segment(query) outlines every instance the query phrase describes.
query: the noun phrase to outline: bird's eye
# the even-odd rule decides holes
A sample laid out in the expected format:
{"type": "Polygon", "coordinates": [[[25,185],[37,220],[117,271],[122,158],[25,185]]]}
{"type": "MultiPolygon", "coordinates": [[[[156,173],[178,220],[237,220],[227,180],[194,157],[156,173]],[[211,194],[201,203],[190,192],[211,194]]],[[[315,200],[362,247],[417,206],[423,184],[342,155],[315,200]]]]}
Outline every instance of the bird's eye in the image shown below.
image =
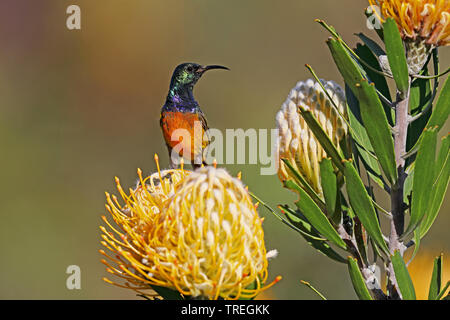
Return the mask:
{"type": "Polygon", "coordinates": [[[193,71],[193,67],[192,66],[188,66],[186,70],[189,72],[192,72],[193,71]]]}

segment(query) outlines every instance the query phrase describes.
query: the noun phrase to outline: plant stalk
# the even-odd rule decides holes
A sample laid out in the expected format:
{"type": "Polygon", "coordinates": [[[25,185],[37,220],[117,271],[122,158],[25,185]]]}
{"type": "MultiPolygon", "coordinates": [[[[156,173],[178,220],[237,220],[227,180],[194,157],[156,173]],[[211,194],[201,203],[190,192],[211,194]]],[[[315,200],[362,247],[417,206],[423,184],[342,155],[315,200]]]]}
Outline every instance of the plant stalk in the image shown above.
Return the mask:
{"type": "MultiPolygon", "coordinates": [[[[396,166],[399,177],[391,189],[390,198],[391,196],[391,211],[392,215],[391,224],[391,228],[389,238],[389,250],[392,256],[396,251],[399,251],[402,257],[406,247],[400,239],[404,230],[405,210],[406,206],[403,200],[404,185],[407,175],[405,171],[405,160],[403,156],[406,152],[407,132],[409,121],[409,103],[410,87],[411,81],[409,81],[408,89],[406,93],[397,93],[397,101],[395,105],[394,147],[396,166]]],[[[401,299],[401,294],[396,279],[392,263],[389,258],[388,268],[389,278],[388,288],[390,298],[395,299],[401,299]]]]}

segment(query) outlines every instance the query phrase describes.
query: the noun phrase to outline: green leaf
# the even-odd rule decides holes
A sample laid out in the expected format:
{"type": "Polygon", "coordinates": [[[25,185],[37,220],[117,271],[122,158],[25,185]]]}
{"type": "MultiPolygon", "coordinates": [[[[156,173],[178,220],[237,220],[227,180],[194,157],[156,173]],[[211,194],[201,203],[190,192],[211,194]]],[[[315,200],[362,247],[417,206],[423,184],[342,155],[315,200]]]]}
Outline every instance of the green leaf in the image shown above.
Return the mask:
{"type": "Polygon", "coordinates": [[[348,161],[344,161],[344,174],[346,181],[346,186],[347,192],[351,206],[366,230],[380,248],[386,253],[389,253],[388,248],[384,240],[373,203],[362,181],[353,165],[348,161]]]}
{"type": "Polygon", "coordinates": [[[318,237],[315,236],[308,232],[304,231],[303,225],[305,222],[304,220],[297,218],[288,213],[284,212],[286,213],[286,217],[284,217],[277,213],[273,212],[276,217],[285,224],[292,229],[300,234],[305,237],[311,238],[318,241],[326,241],[326,239],[318,237]]]}
{"type": "Polygon", "coordinates": [[[358,266],[356,259],[352,258],[353,257],[348,257],[348,269],[353,286],[355,291],[357,295],[360,300],[373,300],[367,287],[364,279],[358,266]]]}
{"type": "MultiPolygon", "coordinates": [[[[295,214],[291,214],[284,211],[282,212],[286,213],[286,218],[273,209],[261,199],[251,192],[249,192],[252,197],[261,204],[278,219],[292,229],[297,232],[305,236],[313,238],[322,241],[326,241],[326,239],[316,237],[309,231],[313,228],[310,228],[306,231],[307,227],[311,225],[302,219],[298,218],[295,214]],[[302,226],[305,224],[306,226],[302,226]]],[[[290,208],[286,206],[288,209],[282,208],[286,210],[290,210],[290,208]]]]}
{"type": "MultiPolygon", "coordinates": [[[[447,291],[447,290],[450,286],[450,281],[448,281],[437,297],[436,300],[440,300],[447,291]]],[[[450,293],[449,293],[446,298],[442,299],[443,300],[449,300],[450,293]]]]}
{"type": "Polygon", "coordinates": [[[435,160],[437,137],[437,132],[436,127],[432,129],[426,129],[418,151],[415,163],[413,184],[411,206],[411,213],[409,225],[402,236],[403,237],[407,235],[415,229],[419,224],[429,208],[429,203],[434,191],[432,187],[435,173],[435,160]]]}
{"type": "MultiPolygon", "coordinates": [[[[440,131],[448,118],[450,113],[450,103],[447,101],[450,101],[450,85],[449,78],[447,78],[441,90],[440,94],[436,103],[428,120],[426,127],[433,127],[437,126],[439,131],[440,131]]],[[[420,143],[421,138],[422,140],[422,134],[417,140],[417,141],[413,147],[409,148],[408,152],[415,150],[420,143]]]]}
{"type": "MultiPolygon", "coordinates": [[[[380,93],[389,100],[391,99],[390,94],[389,88],[385,77],[382,75],[372,70],[363,64],[362,63],[362,67],[366,73],[366,77],[368,78],[369,82],[373,82],[380,93]]],[[[358,44],[355,51],[361,59],[362,59],[373,68],[381,71],[378,60],[370,50],[367,46],[358,44]]],[[[387,117],[390,124],[394,124],[395,112],[389,105],[383,104],[384,111],[387,117]]]]}
{"type": "Polygon", "coordinates": [[[372,52],[374,54],[378,57],[382,55],[386,55],[385,51],[378,45],[378,43],[373,40],[362,33],[361,33],[356,34],[372,52]]]}
{"type": "Polygon", "coordinates": [[[404,202],[410,205],[410,199],[413,186],[414,172],[414,165],[411,165],[409,169],[410,169],[410,171],[407,176],[404,183],[404,202]]]}
{"type": "Polygon", "coordinates": [[[356,140],[355,142],[356,150],[361,159],[362,163],[372,179],[382,188],[384,188],[384,183],[382,179],[381,170],[377,160],[373,153],[373,148],[371,144],[365,128],[364,127],[361,119],[359,103],[356,97],[350,89],[348,85],[345,85],[345,90],[348,108],[349,123],[352,129],[352,137],[356,140]],[[353,137],[354,134],[357,137],[353,137]]]}
{"type": "Polygon", "coordinates": [[[420,226],[420,237],[423,238],[429,230],[436,218],[440,208],[443,202],[449,182],[450,176],[450,134],[442,139],[442,143],[438,155],[437,160],[435,165],[434,180],[432,187],[431,198],[428,209],[427,213],[420,226]]]}
{"type": "Polygon", "coordinates": [[[315,202],[320,205],[325,205],[323,201],[315,191],[304,178],[293,166],[288,159],[281,159],[291,172],[294,176],[297,181],[300,185],[300,186],[304,188],[308,194],[312,197],[315,202]]]}
{"type": "Polygon", "coordinates": [[[301,234],[310,245],[321,253],[335,261],[341,263],[345,263],[346,261],[345,259],[332,248],[330,246],[328,243],[321,241],[314,240],[310,238],[305,237],[303,234],[301,234]]]}
{"type": "Polygon", "coordinates": [[[356,85],[357,94],[360,104],[360,113],[369,138],[379,162],[389,181],[392,183],[397,180],[397,172],[395,163],[394,144],[389,125],[381,103],[375,90],[374,86],[370,84],[366,81],[362,81],[360,84],[356,85]]]}
{"type": "Polygon", "coordinates": [[[361,103],[361,115],[372,145],[377,156],[381,155],[382,159],[378,158],[383,169],[392,182],[396,176],[393,142],[386,116],[384,112],[382,103],[379,99],[374,86],[369,85],[364,81],[364,77],[359,66],[344,47],[342,43],[334,39],[329,39],[327,42],[338,69],[343,77],[345,82],[361,103]],[[365,82],[368,85],[360,85],[365,82]],[[370,118],[375,115],[375,119],[370,118]]]}
{"type": "Polygon", "coordinates": [[[323,236],[341,248],[346,249],[346,245],[337,232],[333,227],[325,215],[306,192],[302,189],[298,187],[299,196],[300,200],[297,201],[296,204],[301,213],[302,213],[316,230],[323,236]]]}
{"type": "Polygon", "coordinates": [[[340,38],[340,37],[336,30],[333,26],[328,25],[324,20],[319,19],[315,19],[315,22],[319,23],[322,26],[328,31],[329,31],[332,36],[336,38],[340,38]]]}
{"type": "Polygon", "coordinates": [[[325,242],[326,239],[319,238],[320,236],[310,223],[306,221],[306,218],[298,211],[294,211],[286,205],[281,207],[286,211],[286,215],[293,221],[298,221],[299,223],[295,225],[301,230],[300,234],[310,245],[321,253],[335,261],[342,263],[346,263],[346,260],[325,242]]]}
{"type": "Polygon", "coordinates": [[[450,113],[450,83],[448,76],[442,88],[439,96],[430,118],[428,122],[427,127],[432,127],[437,126],[439,131],[442,127],[448,118],[450,113]]]}
{"type": "Polygon", "coordinates": [[[414,249],[410,259],[411,262],[414,259],[418,252],[420,247],[420,230],[418,229],[417,228],[414,232],[413,240],[414,242],[414,249]]]}
{"type": "Polygon", "coordinates": [[[388,59],[391,70],[398,89],[404,96],[407,93],[409,85],[409,75],[404,46],[399,32],[398,27],[394,19],[389,18],[384,22],[383,27],[384,41],[386,49],[388,59]]]}
{"type": "Polygon", "coordinates": [[[329,157],[330,157],[337,168],[342,171],[343,168],[342,163],[342,156],[319,123],[314,116],[310,110],[306,110],[303,106],[299,106],[300,111],[303,118],[307,124],[309,129],[311,130],[318,141],[329,157]]]}
{"type": "Polygon", "coordinates": [[[360,253],[362,260],[367,263],[368,262],[367,255],[367,251],[368,247],[367,246],[367,235],[360,221],[356,216],[354,219],[354,225],[353,229],[354,231],[354,235],[358,249],[360,253]]]}
{"type": "Polygon", "coordinates": [[[327,211],[329,217],[332,217],[338,208],[336,206],[337,202],[338,190],[337,181],[333,166],[331,160],[328,158],[324,158],[320,163],[320,168],[321,184],[325,200],[326,207],[327,211]]]}
{"type": "Polygon", "coordinates": [[[372,248],[372,251],[375,261],[376,262],[378,258],[382,256],[382,254],[378,247],[375,243],[373,239],[369,236],[368,238],[372,248]]]}
{"type": "Polygon", "coordinates": [[[392,262],[395,275],[399,289],[404,300],[416,300],[415,290],[413,284],[406,266],[402,257],[399,252],[400,251],[395,251],[394,255],[391,256],[391,260],[392,262]]]}
{"type": "Polygon", "coordinates": [[[340,41],[331,38],[327,40],[327,43],[331,52],[332,56],[339,71],[343,77],[345,82],[357,97],[356,84],[361,82],[364,78],[356,61],[350,56],[348,52],[340,41]]]}
{"type": "MultiPolygon", "coordinates": [[[[290,227],[299,233],[307,242],[309,244],[317,250],[331,259],[341,263],[346,263],[346,260],[342,257],[332,248],[327,244],[326,239],[320,238],[320,236],[317,232],[300,212],[291,210],[287,205],[281,206],[286,212],[286,216],[291,220],[287,220],[283,218],[274,210],[267,204],[262,200],[252,193],[250,192],[251,196],[265,207],[270,212],[277,218],[290,227]],[[292,221],[294,218],[297,223],[293,224],[292,221]]],[[[296,184],[292,180],[291,183],[296,184]]],[[[299,188],[297,184],[297,188],[299,188]]]]}
{"type": "Polygon", "coordinates": [[[327,241],[327,239],[321,237],[313,227],[299,211],[295,211],[287,206],[288,205],[284,205],[280,207],[288,220],[292,225],[292,227],[296,227],[293,229],[305,236],[318,241],[327,241]]]}
{"type": "MultiPolygon", "coordinates": [[[[410,91],[410,95],[409,104],[411,112],[411,116],[417,115],[422,112],[426,105],[428,104],[432,94],[429,80],[421,79],[416,79],[411,85],[410,91]]],[[[416,144],[426,125],[430,117],[431,113],[431,107],[428,112],[416,120],[410,123],[408,127],[407,140],[407,151],[411,150],[412,147],[416,144]]]]}
{"type": "Polygon", "coordinates": [[[155,285],[151,285],[151,288],[160,295],[163,299],[168,300],[185,300],[185,297],[184,297],[177,291],[173,289],[170,289],[166,287],[157,286],[155,285]]]}
{"type": "Polygon", "coordinates": [[[435,258],[432,276],[430,283],[429,289],[428,300],[436,300],[441,290],[442,285],[443,267],[443,254],[441,254],[441,255],[435,258]]]}

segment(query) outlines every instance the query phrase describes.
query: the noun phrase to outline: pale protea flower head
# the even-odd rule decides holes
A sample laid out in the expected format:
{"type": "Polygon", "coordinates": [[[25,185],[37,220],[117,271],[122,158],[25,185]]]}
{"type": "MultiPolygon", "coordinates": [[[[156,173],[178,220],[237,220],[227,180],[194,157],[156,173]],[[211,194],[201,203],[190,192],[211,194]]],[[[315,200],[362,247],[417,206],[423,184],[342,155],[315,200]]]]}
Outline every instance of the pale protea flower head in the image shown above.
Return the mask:
{"type": "Polygon", "coordinates": [[[299,106],[311,111],[338,150],[340,143],[347,133],[347,126],[342,116],[346,117],[346,105],[344,92],[340,86],[333,81],[320,80],[328,94],[328,96],[317,81],[309,79],[298,83],[291,91],[276,116],[276,122],[279,133],[277,144],[278,168],[279,179],[283,182],[289,179],[298,180],[281,159],[287,159],[313,189],[317,194],[322,195],[320,180],[319,162],[327,155],[311,130],[308,127],[299,110],[299,106]]]}
{"type": "Polygon", "coordinates": [[[410,73],[415,74],[419,73],[426,62],[430,52],[434,48],[440,46],[446,46],[450,44],[450,0],[369,0],[372,11],[381,13],[380,21],[383,21],[387,18],[393,18],[396,22],[405,44],[407,55],[407,59],[410,73]],[[378,7],[379,11],[375,8],[378,7]]]}
{"type": "Polygon", "coordinates": [[[102,243],[113,255],[100,251],[107,258],[101,261],[108,266],[107,271],[126,281],[121,283],[104,278],[107,282],[123,287],[133,289],[139,293],[151,296],[156,294],[148,290],[155,286],[168,288],[178,292],[186,298],[219,299],[229,299],[250,298],[277,282],[279,278],[266,285],[268,258],[274,255],[273,251],[266,252],[263,235],[262,220],[259,216],[247,190],[239,179],[231,177],[225,170],[212,167],[204,167],[192,172],[181,169],[159,171],[144,179],[139,169],[139,185],[127,193],[123,191],[117,179],[117,186],[125,205],[120,205],[117,197],[107,194],[107,208],[117,226],[104,219],[111,232],[102,226],[102,243]]]}

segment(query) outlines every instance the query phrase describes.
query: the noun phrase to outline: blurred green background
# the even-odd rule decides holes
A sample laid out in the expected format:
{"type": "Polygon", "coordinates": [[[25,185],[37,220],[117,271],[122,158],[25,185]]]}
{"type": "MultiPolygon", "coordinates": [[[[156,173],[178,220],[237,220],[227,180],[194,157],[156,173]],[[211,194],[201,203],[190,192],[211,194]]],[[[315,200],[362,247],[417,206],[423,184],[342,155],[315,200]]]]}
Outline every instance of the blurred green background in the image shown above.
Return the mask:
{"type": "MultiPolygon", "coordinates": [[[[165,99],[172,70],[179,63],[189,61],[205,64],[222,64],[231,68],[232,72],[211,72],[199,81],[195,94],[213,128],[274,128],[274,115],[296,82],[311,77],[303,64],[310,63],[321,77],[342,82],[325,44],[328,34],[313,20],[320,17],[333,25],[353,46],[356,42],[355,32],[373,33],[366,28],[363,11],[367,4],[366,0],[276,1],[141,0],[53,1],[1,0],[0,5],[0,140],[1,146],[0,193],[1,197],[0,246],[0,299],[132,299],[136,297],[133,292],[113,287],[100,280],[106,273],[100,261],[100,217],[104,212],[104,191],[115,192],[114,175],[120,176],[123,186],[134,184],[138,166],[148,173],[155,170],[153,155],[159,153],[163,167],[168,160],[159,125],[159,111],[165,99]],[[78,3],[82,14],[82,30],[69,31],[66,27],[66,7],[78,3]],[[82,278],[81,290],[67,290],[65,269],[71,264],[80,265],[82,278]]],[[[263,297],[272,299],[317,299],[313,292],[298,283],[300,279],[308,280],[331,299],[356,298],[350,283],[346,266],[331,261],[315,251],[298,235],[261,208],[259,213],[266,218],[264,225],[268,249],[278,248],[279,256],[270,262],[270,280],[280,273],[284,279],[263,297]]],[[[258,165],[228,166],[233,175],[242,170],[244,180],[251,190],[272,205],[292,202],[296,197],[282,187],[276,176],[259,176],[258,165]]],[[[449,208],[448,196],[437,221],[424,241],[422,250],[435,255],[441,250],[450,253],[449,208]]],[[[442,70],[450,64],[450,50],[441,49],[442,70]]]]}

